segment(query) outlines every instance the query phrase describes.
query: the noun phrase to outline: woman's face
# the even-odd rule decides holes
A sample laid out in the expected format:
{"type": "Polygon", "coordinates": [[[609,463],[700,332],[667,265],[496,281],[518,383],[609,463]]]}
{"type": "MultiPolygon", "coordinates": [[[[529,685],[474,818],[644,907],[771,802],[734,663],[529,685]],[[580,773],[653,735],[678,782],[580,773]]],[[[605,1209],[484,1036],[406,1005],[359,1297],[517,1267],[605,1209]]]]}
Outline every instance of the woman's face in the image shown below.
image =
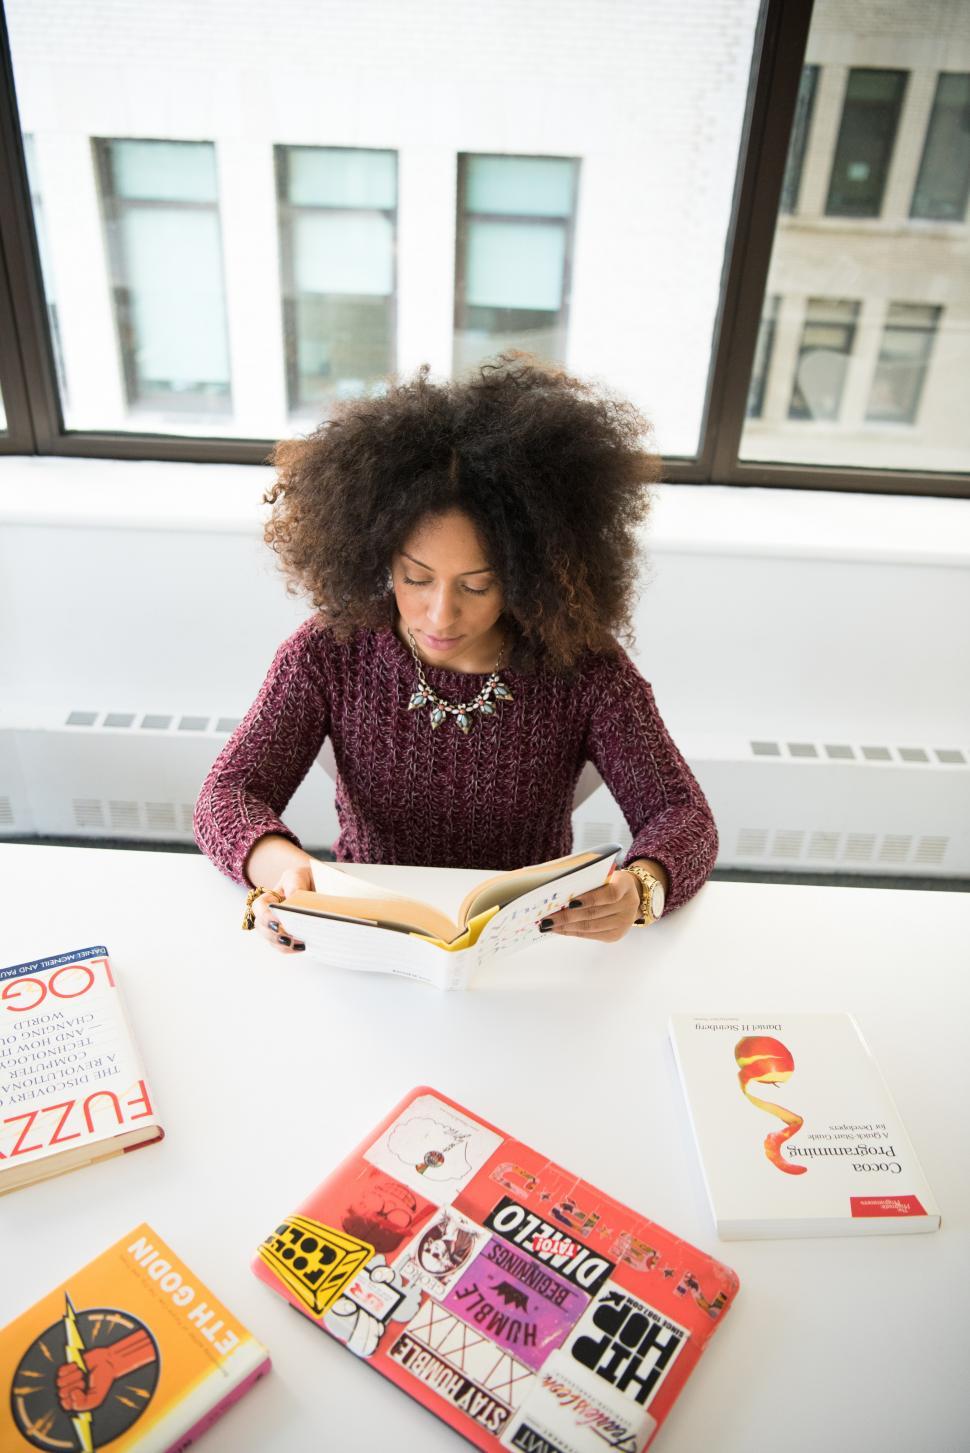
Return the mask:
{"type": "Polygon", "coordinates": [[[505,633],[499,622],[504,603],[501,587],[472,521],[459,510],[426,519],[415,529],[392,559],[393,590],[405,637],[409,628],[423,657],[432,664],[478,673],[493,669],[505,633]]]}

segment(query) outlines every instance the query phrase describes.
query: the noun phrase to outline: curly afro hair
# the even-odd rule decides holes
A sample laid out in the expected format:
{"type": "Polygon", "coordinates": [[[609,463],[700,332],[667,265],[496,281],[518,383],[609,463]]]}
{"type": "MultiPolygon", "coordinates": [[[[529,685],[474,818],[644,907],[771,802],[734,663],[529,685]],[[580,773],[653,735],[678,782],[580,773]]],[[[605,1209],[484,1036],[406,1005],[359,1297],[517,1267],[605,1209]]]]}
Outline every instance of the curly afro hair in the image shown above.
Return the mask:
{"type": "Polygon", "coordinates": [[[338,402],[330,418],[305,438],[279,440],[269,458],[278,474],[264,501],[273,507],[263,535],[277,555],[291,593],[305,593],[341,640],[362,626],[385,626],[389,618],[391,558],[421,521],[458,507],[476,526],[503,589],[506,617],[517,629],[516,653],[520,662],[541,659],[553,670],[568,671],[585,651],[614,652],[619,638],[629,641],[638,563],[637,528],[649,509],[649,486],[659,475],[659,458],[650,446],[650,427],[633,405],[518,351],[510,351],[463,380],[434,384],[425,363],[412,379],[392,384],[384,395],[338,402]]]}

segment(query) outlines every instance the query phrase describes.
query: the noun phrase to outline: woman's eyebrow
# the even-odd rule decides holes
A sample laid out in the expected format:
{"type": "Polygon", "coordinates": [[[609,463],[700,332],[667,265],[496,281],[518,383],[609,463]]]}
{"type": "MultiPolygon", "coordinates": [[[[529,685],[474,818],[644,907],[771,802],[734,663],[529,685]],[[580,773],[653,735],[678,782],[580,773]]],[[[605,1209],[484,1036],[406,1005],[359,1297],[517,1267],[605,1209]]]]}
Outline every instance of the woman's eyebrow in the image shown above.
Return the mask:
{"type": "MultiPolygon", "coordinates": [[[[401,551],[401,555],[408,560],[433,574],[433,568],[411,556],[407,552],[401,551]]],[[[469,575],[475,575],[485,573],[494,573],[491,567],[482,567],[478,569],[459,573],[460,576],[469,575]]]]}

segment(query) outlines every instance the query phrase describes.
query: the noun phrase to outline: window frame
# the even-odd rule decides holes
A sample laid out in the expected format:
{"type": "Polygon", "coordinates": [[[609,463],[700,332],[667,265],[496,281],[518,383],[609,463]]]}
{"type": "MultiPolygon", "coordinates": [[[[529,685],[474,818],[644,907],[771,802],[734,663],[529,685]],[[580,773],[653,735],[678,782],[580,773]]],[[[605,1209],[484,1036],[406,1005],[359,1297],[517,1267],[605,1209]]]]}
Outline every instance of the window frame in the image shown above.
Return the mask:
{"type": "MultiPolygon", "coordinates": [[[[289,411],[299,419],[302,404],[293,402],[299,394],[299,370],[296,356],[298,333],[294,307],[296,266],[294,240],[296,218],[310,213],[367,216],[380,215],[388,220],[392,230],[392,251],[391,256],[392,288],[389,305],[391,370],[397,369],[399,352],[399,282],[398,249],[400,198],[400,154],[397,148],[332,146],[303,143],[273,142],[273,168],[280,271],[280,312],[284,344],[285,394],[289,411]],[[376,153],[393,157],[394,177],[394,206],[389,208],[316,203],[312,204],[293,203],[288,196],[291,160],[297,151],[311,152],[376,153]]],[[[342,295],[326,294],[329,298],[342,295]]]]}
{"type": "MultiPolygon", "coordinates": [[[[663,477],[672,482],[955,497],[970,497],[970,474],[740,460],[739,450],[787,158],[812,15],[813,5],[786,5],[783,0],[762,0],[752,51],[752,64],[730,218],[725,241],[721,292],[716,315],[697,455],[665,458],[663,477]]],[[[26,171],[6,17],[0,0],[0,149],[0,370],[8,428],[0,437],[0,452],[122,459],[155,459],[264,465],[275,441],[64,430],[26,171]]]]}

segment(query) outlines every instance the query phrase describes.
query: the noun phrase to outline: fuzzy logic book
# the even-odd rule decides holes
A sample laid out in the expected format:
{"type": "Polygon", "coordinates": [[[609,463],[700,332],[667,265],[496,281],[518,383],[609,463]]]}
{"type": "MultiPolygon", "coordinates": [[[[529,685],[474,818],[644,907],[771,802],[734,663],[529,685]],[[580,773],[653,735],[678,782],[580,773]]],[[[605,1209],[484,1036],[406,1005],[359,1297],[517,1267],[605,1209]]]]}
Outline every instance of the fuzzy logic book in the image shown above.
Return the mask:
{"type": "Polygon", "coordinates": [[[670,1032],[719,1237],[731,1239],[929,1232],[940,1227],[940,1213],[888,1088],[853,1018],[844,1012],[731,1017],[671,1016],[670,1032]]]}
{"type": "MultiPolygon", "coordinates": [[[[256,1275],[298,1311],[481,1449],[523,1450],[527,1453],[641,1453],[652,1440],[736,1294],[739,1280],[728,1268],[428,1086],[413,1089],[316,1190],[269,1233],[252,1263],[256,1275]]],[[[333,1349],[321,1344],[321,1379],[340,1375],[331,1362],[333,1349]]]]}

